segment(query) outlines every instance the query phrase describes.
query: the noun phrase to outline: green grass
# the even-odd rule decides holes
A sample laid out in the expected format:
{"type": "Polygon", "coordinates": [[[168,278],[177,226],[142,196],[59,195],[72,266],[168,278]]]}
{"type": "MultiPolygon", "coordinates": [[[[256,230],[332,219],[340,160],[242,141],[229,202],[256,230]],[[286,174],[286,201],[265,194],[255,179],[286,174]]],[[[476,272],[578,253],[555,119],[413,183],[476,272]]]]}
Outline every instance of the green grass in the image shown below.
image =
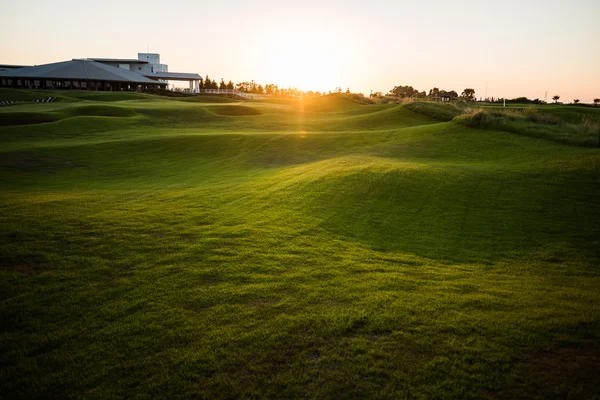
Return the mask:
{"type": "Polygon", "coordinates": [[[145,95],[138,99],[115,100],[114,95],[64,92],[74,101],[0,107],[0,121],[18,120],[20,125],[0,126],[0,327],[0,398],[396,398],[511,399],[518,398],[595,399],[600,395],[598,346],[600,334],[600,149],[572,146],[495,129],[474,129],[448,117],[448,108],[423,109],[413,105],[362,104],[340,96],[305,100],[234,102],[208,97],[193,101],[145,95]],[[50,123],[36,119],[49,115],[57,118],[50,123]]]}

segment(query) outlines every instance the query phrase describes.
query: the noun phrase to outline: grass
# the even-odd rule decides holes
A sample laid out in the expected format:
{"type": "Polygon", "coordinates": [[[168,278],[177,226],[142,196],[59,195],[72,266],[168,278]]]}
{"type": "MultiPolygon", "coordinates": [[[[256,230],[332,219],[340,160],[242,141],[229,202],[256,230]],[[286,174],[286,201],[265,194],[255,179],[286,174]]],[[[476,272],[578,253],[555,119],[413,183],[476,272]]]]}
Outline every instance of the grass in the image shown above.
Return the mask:
{"type": "Polygon", "coordinates": [[[259,101],[247,102],[193,101],[145,95],[138,99],[115,100],[113,94],[66,92],[73,101],[47,104],[24,104],[0,109],[0,120],[22,117],[20,124],[0,127],[0,221],[0,392],[3,397],[168,398],[554,398],[593,399],[599,397],[600,284],[600,149],[567,145],[487,127],[479,130],[447,117],[448,109],[418,110],[416,105],[364,104],[337,96],[293,102],[259,101]],[[34,115],[61,116],[54,122],[36,123],[34,115]]]}
{"type": "Polygon", "coordinates": [[[424,102],[410,102],[406,107],[415,112],[443,121],[449,121],[456,118],[458,123],[477,128],[507,131],[526,136],[541,138],[567,144],[589,147],[600,147],[600,109],[589,107],[559,106],[550,105],[536,106],[513,105],[507,108],[495,105],[490,106],[485,104],[475,103],[466,105],[424,102]]]}

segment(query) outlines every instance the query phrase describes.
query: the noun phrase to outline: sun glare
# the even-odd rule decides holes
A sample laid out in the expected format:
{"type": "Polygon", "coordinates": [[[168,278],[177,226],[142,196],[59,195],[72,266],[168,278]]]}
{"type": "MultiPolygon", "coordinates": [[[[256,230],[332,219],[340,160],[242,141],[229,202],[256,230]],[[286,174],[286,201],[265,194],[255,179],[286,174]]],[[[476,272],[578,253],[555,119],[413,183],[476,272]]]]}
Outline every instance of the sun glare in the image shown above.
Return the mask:
{"type": "Polygon", "coordinates": [[[288,33],[274,38],[266,43],[264,50],[265,57],[264,64],[265,75],[269,77],[272,82],[277,84],[281,87],[293,87],[305,91],[324,91],[333,90],[338,83],[341,69],[341,56],[342,50],[332,34],[324,33],[305,33],[288,33]]]}

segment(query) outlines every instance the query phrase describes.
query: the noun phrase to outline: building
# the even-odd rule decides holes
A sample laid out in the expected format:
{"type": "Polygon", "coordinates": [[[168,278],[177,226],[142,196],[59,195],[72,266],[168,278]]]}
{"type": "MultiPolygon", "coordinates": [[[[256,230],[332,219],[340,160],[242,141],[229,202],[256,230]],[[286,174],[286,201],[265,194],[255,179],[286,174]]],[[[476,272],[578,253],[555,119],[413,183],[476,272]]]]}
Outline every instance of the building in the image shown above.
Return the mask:
{"type": "Polygon", "coordinates": [[[0,65],[0,87],[5,87],[37,89],[68,89],[122,91],[133,91],[153,89],[168,89],[168,81],[189,81],[190,93],[199,93],[200,82],[202,78],[198,73],[188,73],[168,72],[168,65],[160,63],[160,55],[155,53],[139,53],[137,59],[126,59],[104,58],[80,59],[31,67],[4,65],[0,65]]]}
{"type": "Polygon", "coordinates": [[[27,66],[15,65],[10,65],[0,64],[0,72],[2,71],[16,69],[25,67],[27,66]]]}
{"type": "Polygon", "coordinates": [[[138,59],[121,59],[99,58],[91,58],[91,60],[115,67],[124,69],[144,75],[149,74],[168,72],[168,65],[160,63],[160,54],[152,53],[138,53],[138,59]]]}

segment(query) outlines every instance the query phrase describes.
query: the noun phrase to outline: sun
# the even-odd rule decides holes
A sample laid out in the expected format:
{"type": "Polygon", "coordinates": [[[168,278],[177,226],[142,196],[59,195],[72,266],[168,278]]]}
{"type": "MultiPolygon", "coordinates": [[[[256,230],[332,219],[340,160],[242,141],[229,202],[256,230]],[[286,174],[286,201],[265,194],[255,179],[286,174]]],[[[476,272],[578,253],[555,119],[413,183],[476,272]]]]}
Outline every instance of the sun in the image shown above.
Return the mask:
{"type": "Polygon", "coordinates": [[[341,68],[341,49],[335,39],[335,35],[327,33],[285,33],[272,38],[266,45],[263,65],[265,73],[273,83],[277,84],[281,87],[293,87],[305,91],[324,91],[333,90],[339,83],[341,68]]]}

